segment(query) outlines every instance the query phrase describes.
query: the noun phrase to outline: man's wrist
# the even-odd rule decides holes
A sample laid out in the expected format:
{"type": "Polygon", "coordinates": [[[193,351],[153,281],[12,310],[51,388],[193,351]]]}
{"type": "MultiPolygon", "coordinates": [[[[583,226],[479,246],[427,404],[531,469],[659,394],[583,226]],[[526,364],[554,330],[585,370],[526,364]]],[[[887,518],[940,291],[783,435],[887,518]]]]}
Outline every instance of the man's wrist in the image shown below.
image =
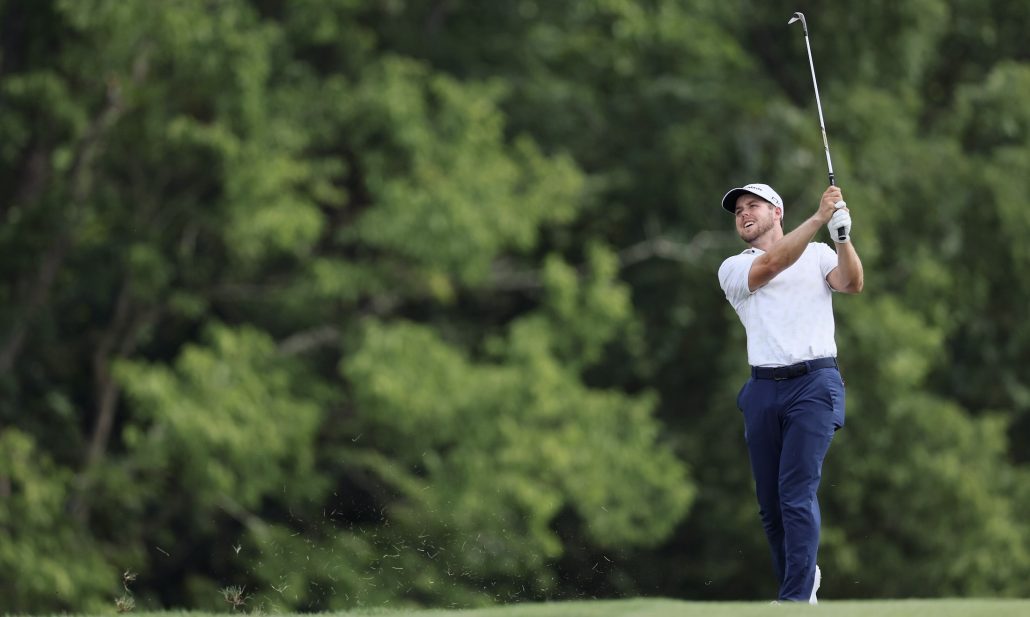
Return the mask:
{"type": "Polygon", "coordinates": [[[826,217],[824,220],[819,214],[817,214],[810,216],[809,221],[813,222],[816,226],[820,228],[828,224],[830,220],[830,217],[826,217]]]}

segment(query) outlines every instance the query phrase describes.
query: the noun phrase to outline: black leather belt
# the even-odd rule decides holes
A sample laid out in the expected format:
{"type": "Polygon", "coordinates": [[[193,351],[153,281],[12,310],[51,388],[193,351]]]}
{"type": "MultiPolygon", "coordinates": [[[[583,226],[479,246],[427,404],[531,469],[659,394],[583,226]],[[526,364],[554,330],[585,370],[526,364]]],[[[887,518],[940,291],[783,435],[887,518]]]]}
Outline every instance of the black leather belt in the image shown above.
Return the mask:
{"type": "Polygon", "coordinates": [[[753,378],[760,379],[764,379],[785,380],[801,376],[815,370],[824,368],[837,367],[836,359],[832,357],[824,357],[797,363],[792,365],[775,367],[759,367],[751,366],[751,372],[753,378]]]}

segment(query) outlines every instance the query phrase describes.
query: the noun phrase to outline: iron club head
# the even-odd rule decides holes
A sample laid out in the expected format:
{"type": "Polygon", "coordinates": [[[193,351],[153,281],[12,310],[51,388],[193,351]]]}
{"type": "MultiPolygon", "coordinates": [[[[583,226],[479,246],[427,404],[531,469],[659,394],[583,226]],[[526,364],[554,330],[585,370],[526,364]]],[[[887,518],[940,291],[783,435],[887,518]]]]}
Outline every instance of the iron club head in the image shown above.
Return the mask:
{"type": "Polygon", "coordinates": [[[788,22],[788,25],[792,24],[798,21],[801,21],[804,31],[807,37],[807,24],[803,13],[799,12],[795,12],[788,22]]]}

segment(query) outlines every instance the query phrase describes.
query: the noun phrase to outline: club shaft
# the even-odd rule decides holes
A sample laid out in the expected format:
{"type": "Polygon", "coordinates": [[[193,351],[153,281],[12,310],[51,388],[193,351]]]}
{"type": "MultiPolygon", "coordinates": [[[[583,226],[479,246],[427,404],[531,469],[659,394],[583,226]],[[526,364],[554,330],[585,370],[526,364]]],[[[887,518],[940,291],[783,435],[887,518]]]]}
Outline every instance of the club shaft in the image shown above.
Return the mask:
{"type": "Polygon", "coordinates": [[[805,29],[805,41],[810,67],[813,85],[815,94],[822,138],[827,162],[829,181],[831,185],[835,185],[835,181],[830,152],[821,105],[813,58],[810,45],[807,27],[805,29]]]}

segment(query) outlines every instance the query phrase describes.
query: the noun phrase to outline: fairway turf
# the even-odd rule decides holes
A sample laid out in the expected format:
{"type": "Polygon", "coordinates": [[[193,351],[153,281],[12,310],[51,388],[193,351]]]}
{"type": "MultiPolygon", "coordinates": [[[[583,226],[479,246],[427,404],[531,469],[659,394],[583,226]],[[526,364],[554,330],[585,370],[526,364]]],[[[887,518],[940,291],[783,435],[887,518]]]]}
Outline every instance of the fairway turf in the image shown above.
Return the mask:
{"type": "MultiPolygon", "coordinates": [[[[823,601],[817,606],[802,604],[771,605],[767,602],[689,602],[660,599],[634,599],[611,601],[581,601],[508,605],[482,609],[454,610],[430,609],[426,610],[382,609],[363,610],[324,614],[342,617],[641,617],[789,617],[797,616],[828,617],[1030,617],[1030,600],[980,599],[845,601],[823,601]]],[[[175,612],[132,613],[133,617],[223,617],[229,613],[175,612]]]]}

